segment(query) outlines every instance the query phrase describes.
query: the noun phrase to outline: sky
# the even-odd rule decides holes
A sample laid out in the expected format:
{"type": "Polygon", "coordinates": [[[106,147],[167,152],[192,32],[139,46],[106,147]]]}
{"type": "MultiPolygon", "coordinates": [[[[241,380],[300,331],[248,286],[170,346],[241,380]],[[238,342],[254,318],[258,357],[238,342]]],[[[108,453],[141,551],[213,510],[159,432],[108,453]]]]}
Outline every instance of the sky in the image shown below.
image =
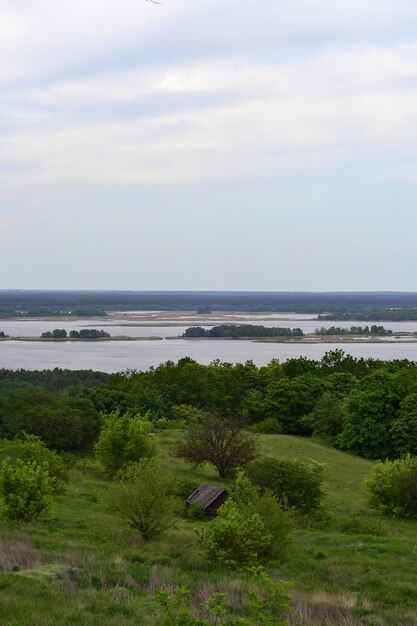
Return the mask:
{"type": "Polygon", "coordinates": [[[176,290],[417,291],[417,2],[411,0],[164,0],[160,4],[135,0],[0,0],[0,288],[176,290]]]}

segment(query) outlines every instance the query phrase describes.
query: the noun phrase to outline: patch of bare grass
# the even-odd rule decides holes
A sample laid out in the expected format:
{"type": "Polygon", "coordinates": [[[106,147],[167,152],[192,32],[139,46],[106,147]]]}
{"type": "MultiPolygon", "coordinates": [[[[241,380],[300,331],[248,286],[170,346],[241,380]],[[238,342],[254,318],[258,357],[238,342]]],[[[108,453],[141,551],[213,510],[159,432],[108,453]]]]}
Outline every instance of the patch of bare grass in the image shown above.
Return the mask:
{"type": "Polygon", "coordinates": [[[290,626],[333,626],[336,624],[339,626],[364,626],[365,622],[355,614],[358,609],[367,610],[371,609],[371,602],[366,598],[362,598],[355,594],[331,594],[324,592],[319,592],[311,594],[304,594],[294,593],[292,601],[292,610],[288,618],[290,626]]]}
{"type": "Polygon", "coordinates": [[[32,542],[28,537],[22,535],[17,537],[9,536],[0,537],[0,572],[8,572],[19,571],[23,569],[33,569],[42,565],[43,561],[41,552],[32,542]]]}

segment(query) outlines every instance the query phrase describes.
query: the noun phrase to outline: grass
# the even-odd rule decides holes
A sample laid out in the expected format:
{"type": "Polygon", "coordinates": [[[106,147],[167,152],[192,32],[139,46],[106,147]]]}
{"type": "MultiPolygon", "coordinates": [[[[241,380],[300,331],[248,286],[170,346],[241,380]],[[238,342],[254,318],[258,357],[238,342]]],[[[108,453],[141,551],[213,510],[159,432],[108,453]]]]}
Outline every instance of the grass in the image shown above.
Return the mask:
{"type": "MultiPolygon", "coordinates": [[[[188,584],[193,590],[194,603],[201,605],[212,592],[218,590],[226,592],[231,602],[239,604],[243,573],[223,571],[207,565],[200,553],[195,531],[201,524],[180,520],[176,528],[159,539],[145,544],[135,533],[115,519],[106,500],[109,483],[80,464],[73,472],[67,491],[56,499],[50,519],[28,524],[0,522],[0,624],[12,626],[63,625],[157,625],[161,623],[159,609],[152,597],[156,590],[178,584],[188,584]]],[[[316,626],[334,624],[338,626],[417,626],[416,523],[389,519],[368,509],[361,484],[372,463],[301,438],[278,435],[260,435],[259,440],[262,453],[279,458],[294,458],[325,463],[326,514],[321,518],[296,530],[289,555],[286,562],[271,564],[273,575],[292,581],[292,612],[289,618],[291,625],[316,626]]],[[[170,449],[181,436],[180,432],[168,430],[158,434],[159,451],[164,466],[178,476],[223,484],[209,466],[195,470],[170,455],[170,449]]]]}

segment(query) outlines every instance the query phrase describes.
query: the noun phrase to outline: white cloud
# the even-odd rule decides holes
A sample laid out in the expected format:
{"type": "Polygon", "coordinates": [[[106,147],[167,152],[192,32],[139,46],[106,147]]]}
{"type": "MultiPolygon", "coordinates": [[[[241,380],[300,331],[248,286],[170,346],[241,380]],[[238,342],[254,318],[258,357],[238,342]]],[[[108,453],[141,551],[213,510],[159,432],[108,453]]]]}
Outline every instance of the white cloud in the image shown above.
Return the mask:
{"type": "Polygon", "coordinates": [[[92,183],[173,182],[255,177],[280,173],[301,174],[304,168],[327,167],[332,164],[377,150],[413,152],[417,137],[417,44],[411,42],[390,47],[368,46],[333,47],[311,58],[272,64],[233,58],[140,70],[123,70],[87,79],[66,80],[23,91],[15,102],[5,103],[0,109],[9,123],[9,133],[3,137],[0,163],[22,163],[24,171],[4,171],[3,181],[9,185],[65,182],[92,183]],[[158,95],[165,103],[162,111],[143,108],[144,98],[158,95]],[[117,114],[119,104],[130,106],[130,115],[117,114]],[[202,96],[197,108],[188,98],[194,94],[202,96]],[[185,97],[178,107],[174,98],[179,95],[185,97]],[[83,111],[89,111],[88,122],[83,121],[83,111]]]}

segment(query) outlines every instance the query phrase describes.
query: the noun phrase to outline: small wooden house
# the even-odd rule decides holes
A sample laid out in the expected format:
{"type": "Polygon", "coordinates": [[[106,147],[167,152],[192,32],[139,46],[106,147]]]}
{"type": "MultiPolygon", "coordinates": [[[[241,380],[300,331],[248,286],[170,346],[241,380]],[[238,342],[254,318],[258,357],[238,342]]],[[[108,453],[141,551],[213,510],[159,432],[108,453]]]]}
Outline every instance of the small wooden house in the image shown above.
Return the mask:
{"type": "Polygon", "coordinates": [[[218,510],[226,501],[228,497],[228,493],[226,489],[208,484],[201,484],[186,500],[186,504],[189,505],[196,503],[200,504],[205,510],[207,517],[212,518],[216,517],[218,510]]]}

